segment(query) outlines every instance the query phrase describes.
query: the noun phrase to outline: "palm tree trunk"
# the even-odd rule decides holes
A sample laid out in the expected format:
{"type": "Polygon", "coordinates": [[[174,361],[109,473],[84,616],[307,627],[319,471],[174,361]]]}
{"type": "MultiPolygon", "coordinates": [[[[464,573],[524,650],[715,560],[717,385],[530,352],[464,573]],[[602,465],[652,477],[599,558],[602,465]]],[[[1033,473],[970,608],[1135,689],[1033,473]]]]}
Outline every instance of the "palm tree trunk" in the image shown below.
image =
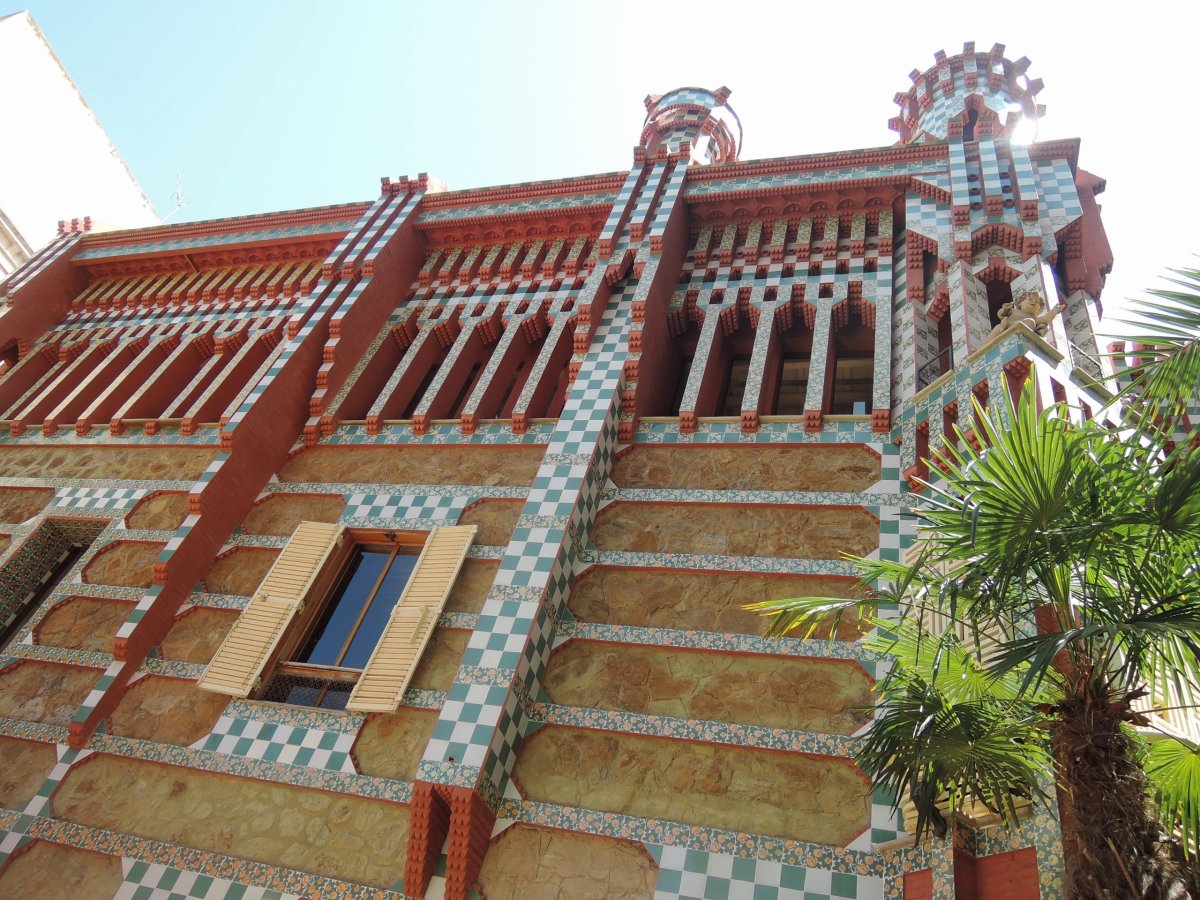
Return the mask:
{"type": "Polygon", "coordinates": [[[1075,900],[1158,900],[1188,897],[1188,892],[1149,805],[1146,778],[1137,756],[1136,742],[1121,729],[1137,715],[1131,711],[1131,695],[1113,702],[1101,680],[1080,673],[1057,708],[1051,731],[1060,774],[1059,801],[1067,896],[1075,900]]]}

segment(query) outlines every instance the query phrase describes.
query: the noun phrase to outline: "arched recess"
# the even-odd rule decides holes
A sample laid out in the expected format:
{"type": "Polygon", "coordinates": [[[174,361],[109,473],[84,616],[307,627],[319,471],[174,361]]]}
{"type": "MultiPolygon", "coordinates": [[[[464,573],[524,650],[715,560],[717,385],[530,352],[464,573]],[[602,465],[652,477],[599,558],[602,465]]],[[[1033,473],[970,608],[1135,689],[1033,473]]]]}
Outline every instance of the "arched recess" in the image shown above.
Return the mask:
{"type": "Polygon", "coordinates": [[[760,407],[765,415],[803,417],[809,378],[816,308],[799,297],[778,308],[771,322],[760,323],[760,327],[768,325],[774,328],[764,367],[760,407]]]}
{"type": "Polygon", "coordinates": [[[856,297],[849,297],[832,306],[830,344],[827,364],[822,411],[831,415],[871,415],[874,372],[875,331],[875,306],[856,297]]]}

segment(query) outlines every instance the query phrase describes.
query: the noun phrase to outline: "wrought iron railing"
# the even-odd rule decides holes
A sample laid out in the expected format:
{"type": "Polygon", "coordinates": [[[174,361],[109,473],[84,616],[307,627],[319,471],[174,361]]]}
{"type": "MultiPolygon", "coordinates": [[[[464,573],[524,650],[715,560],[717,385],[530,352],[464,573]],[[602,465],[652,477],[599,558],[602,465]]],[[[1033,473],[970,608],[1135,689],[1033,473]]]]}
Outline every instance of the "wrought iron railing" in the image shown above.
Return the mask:
{"type": "Polygon", "coordinates": [[[1099,359],[1072,340],[1068,342],[1072,366],[1097,382],[1102,382],[1104,378],[1104,373],[1099,359]]]}
{"type": "Polygon", "coordinates": [[[927,387],[943,375],[951,371],[954,366],[952,347],[947,347],[932,360],[920,368],[918,372],[918,390],[927,387]]]}

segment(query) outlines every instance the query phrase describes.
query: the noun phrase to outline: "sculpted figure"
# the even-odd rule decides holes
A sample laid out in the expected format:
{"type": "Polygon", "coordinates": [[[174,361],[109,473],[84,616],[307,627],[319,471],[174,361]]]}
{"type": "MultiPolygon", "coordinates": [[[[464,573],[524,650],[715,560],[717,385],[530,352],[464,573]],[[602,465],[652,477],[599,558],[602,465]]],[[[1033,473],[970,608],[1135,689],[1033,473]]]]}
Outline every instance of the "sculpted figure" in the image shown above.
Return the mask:
{"type": "Polygon", "coordinates": [[[999,323],[988,335],[988,341],[1010,330],[1019,323],[1024,325],[1039,335],[1046,335],[1053,319],[1066,311],[1066,305],[1061,303],[1047,312],[1041,296],[1034,291],[1023,291],[1015,297],[1013,302],[1006,303],[998,310],[999,323]]]}

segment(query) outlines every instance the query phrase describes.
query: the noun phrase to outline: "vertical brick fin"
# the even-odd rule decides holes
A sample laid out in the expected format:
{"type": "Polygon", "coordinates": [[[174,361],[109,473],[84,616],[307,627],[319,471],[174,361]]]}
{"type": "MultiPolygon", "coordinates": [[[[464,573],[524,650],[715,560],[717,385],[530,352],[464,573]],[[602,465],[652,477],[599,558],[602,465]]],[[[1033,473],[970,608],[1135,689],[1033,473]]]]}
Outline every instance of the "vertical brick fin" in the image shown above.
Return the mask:
{"type": "Polygon", "coordinates": [[[447,858],[445,900],[468,900],[481,868],[489,843],[496,816],[481,795],[474,790],[458,787],[446,787],[451,805],[451,817],[447,858]]]}
{"type": "Polygon", "coordinates": [[[412,786],[412,798],[410,802],[410,824],[406,850],[406,858],[404,874],[404,892],[407,896],[423,898],[435,869],[443,845],[449,832],[451,815],[450,807],[430,782],[415,782],[412,786]]]}
{"type": "Polygon", "coordinates": [[[430,637],[475,535],[476,526],[434,527],[424,546],[405,589],[391,612],[387,625],[346,705],[347,710],[394,712],[398,707],[426,644],[430,637]]]}
{"type": "Polygon", "coordinates": [[[325,564],[342,539],[343,527],[336,524],[301,522],[206,669],[198,685],[203,689],[243,698],[253,690],[263,669],[325,564]]]}

